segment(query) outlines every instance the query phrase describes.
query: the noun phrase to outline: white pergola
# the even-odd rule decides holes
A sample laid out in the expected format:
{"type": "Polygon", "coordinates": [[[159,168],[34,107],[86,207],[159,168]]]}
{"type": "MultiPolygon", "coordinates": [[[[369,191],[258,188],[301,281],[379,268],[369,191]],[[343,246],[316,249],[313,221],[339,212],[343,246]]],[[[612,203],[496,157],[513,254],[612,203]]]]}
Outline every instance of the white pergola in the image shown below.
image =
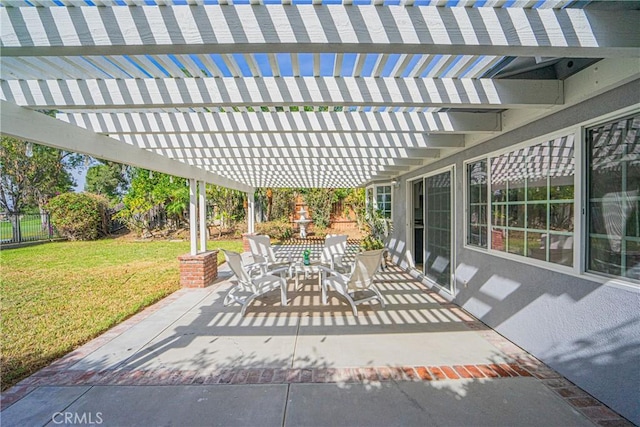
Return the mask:
{"type": "Polygon", "coordinates": [[[154,0],[0,0],[0,105],[2,134],[191,179],[193,207],[198,183],[212,183],[252,193],[256,187],[351,187],[393,178],[607,90],[638,78],[640,67],[640,13],[632,2],[599,8],[596,2],[568,0],[373,0],[366,4],[349,0],[299,2],[288,0],[154,0]],[[555,69],[555,78],[535,73],[546,66],[555,69]],[[56,120],[33,110],[57,110],[56,120]]]}

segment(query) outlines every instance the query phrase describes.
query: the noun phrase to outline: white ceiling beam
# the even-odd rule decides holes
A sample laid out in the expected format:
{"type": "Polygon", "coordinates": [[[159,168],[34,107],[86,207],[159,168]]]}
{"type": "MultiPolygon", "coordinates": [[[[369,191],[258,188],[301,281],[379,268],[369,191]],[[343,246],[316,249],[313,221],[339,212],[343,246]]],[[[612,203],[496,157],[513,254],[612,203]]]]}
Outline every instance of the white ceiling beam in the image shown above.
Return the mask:
{"type": "Polygon", "coordinates": [[[366,133],[479,133],[496,132],[501,130],[500,113],[474,113],[458,112],[428,113],[318,112],[314,113],[302,112],[283,112],[177,113],[126,112],[114,113],[77,112],[79,113],[58,113],[56,117],[61,120],[105,134],[148,133],[237,133],[256,132],[265,133],[298,132],[305,133],[315,132],[366,133]]]}
{"type": "Polygon", "coordinates": [[[464,147],[464,135],[434,135],[427,137],[420,135],[407,135],[364,134],[360,133],[342,134],[335,133],[331,134],[323,133],[308,134],[302,133],[271,134],[257,133],[236,134],[232,133],[221,134],[203,133],[196,134],[190,133],[182,133],[178,134],[168,133],[144,134],[130,133],[126,134],[109,134],[110,137],[128,142],[132,142],[141,147],[168,146],[178,148],[192,149],[207,148],[241,148],[245,147],[262,148],[308,148],[312,147],[321,148],[383,148],[387,147],[400,148],[459,148],[464,147]]]}
{"type": "Polygon", "coordinates": [[[302,171],[293,171],[289,173],[281,174],[271,170],[229,170],[223,172],[238,180],[245,180],[242,178],[267,177],[272,177],[276,179],[288,179],[294,181],[301,178],[312,179],[324,178],[333,179],[365,180],[369,179],[373,176],[379,176],[381,175],[392,176],[397,173],[389,171],[368,170],[357,173],[350,173],[338,174],[334,171],[307,171],[307,173],[299,173],[302,171]]]}
{"type": "Polygon", "coordinates": [[[356,105],[384,106],[388,107],[425,106],[452,108],[502,108],[547,107],[563,104],[563,82],[558,80],[513,80],[429,78],[418,79],[331,77],[265,77],[258,78],[138,79],[106,80],[95,79],[79,80],[48,80],[0,81],[1,98],[23,106],[53,109],[78,108],[84,109],[99,108],[122,108],[126,109],[145,108],[199,107],[262,105],[349,106],[356,105]]]}
{"type": "MultiPolygon", "coordinates": [[[[191,148],[151,146],[139,146],[168,157],[181,159],[190,158],[230,158],[241,157],[256,158],[265,157],[300,158],[309,157],[314,158],[318,157],[341,158],[372,158],[376,157],[399,158],[438,158],[441,150],[430,148],[393,148],[389,147],[381,148],[349,147],[338,148],[326,147],[246,147],[220,148],[191,148]]],[[[124,137],[124,141],[133,144],[137,142],[124,137]]]]}
{"type": "MultiPolygon", "coordinates": [[[[360,169],[340,169],[323,166],[305,167],[293,167],[284,171],[277,171],[272,168],[265,167],[241,168],[232,165],[222,166],[219,165],[215,166],[201,166],[212,170],[216,170],[226,175],[238,175],[255,176],[257,175],[272,176],[280,178],[294,178],[298,176],[313,177],[323,176],[337,178],[344,178],[365,177],[380,173],[395,174],[403,172],[396,170],[387,170],[377,167],[371,167],[360,169]]],[[[196,159],[194,163],[189,159],[184,160],[194,167],[200,160],[196,159]]]]}
{"type": "MultiPolygon", "coordinates": [[[[332,163],[316,163],[304,162],[305,159],[290,158],[286,159],[279,159],[268,164],[260,163],[260,159],[254,159],[250,158],[242,159],[232,159],[224,158],[222,159],[195,159],[191,164],[202,166],[210,166],[234,168],[234,169],[243,168],[252,168],[267,169],[282,166],[308,170],[312,167],[322,170],[361,170],[365,169],[372,170],[383,170],[395,172],[401,172],[410,170],[412,166],[394,165],[390,165],[379,163],[373,163],[365,164],[357,163],[352,163],[345,159],[337,159],[332,163]],[[337,160],[343,161],[338,165],[337,160]]],[[[364,160],[362,159],[353,159],[356,160],[364,160]]]]}
{"type": "Polygon", "coordinates": [[[192,178],[219,185],[247,192],[254,192],[252,187],[216,174],[207,172],[199,168],[190,166],[157,154],[78,127],[68,124],[44,114],[21,107],[5,101],[0,101],[0,120],[2,127],[0,131],[4,135],[72,152],[86,154],[96,158],[122,163],[186,178],[192,178]]]}
{"type": "Polygon", "coordinates": [[[222,165],[235,165],[241,167],[250,167],[267,166],[271,167],[286,166],[292,164],[299,165],[303,165],[307,167],[314,166],[334,165],[339,166],[352,166],[356,168],[366,168],[372,165],[377,165],[389,167],[393,167],[412,168],[423,164],[422,159],[372,158],[313,158],[305,157],[283,158],[246,158],[207,158],[193,159],[195,164],[211,166],[222,165]]]}
{"type": "MultiPolygon", "coordinates": [[[[547,109],[517,110],[509,110],[502,112],[502,132],[505,133],[542,119],[564,109],[575,105],[626,84],[640,79],[640,59],[635,58],[627,59],[604,59],[571,76],[564,81],[565,93],[565,105],[547,109]]],[[[465,139],[466,146],[470,147],[481,143],[493,138],[490,134],[469,134],[465,139]]]]}
{"type": "MultiPolygon", "coordinates": [[[[270,167],[265,165],[259,166],[253,166],[249,169],[240,167],[240,165],[235,164],[221,165],[219,164],[214,167],[220,173],[233,172],[242,171],[250,173],[259,173],[268,172],[276,175],[287,176],[294,176],[301,173],[306,174],[313,174],[317,172],[321,172],[327,174],[332,173],[342,175],[346,175],[359,174],[365,171],[368,173],[375,172],[381,172],[397,173],[407,171],[411,168],[407,167],[376,165],[371,165],[364,168],[360,166],[354,166],[318,165],[311,167],[307,165],[296,164],[292,164],[284,171],[274,171],[272,166],[270,167]]],[[[205,164],[197,162],[193,164],[205,166],[205,164]]],[[[212,164],[206,166],[215,166],[212,164]]]]}
{"type": "Polygon", "coordinates": [[[116,7],[0,8],[3,56],[113,55],[207,53],[287,52],[318,53],[326,52],[359,53],[418,53],[560,57],[640,57],[640,11],[630,10],[619,11],[580,9],[552,9],[437,7],[391,7],[328,5],[243,5],[227,6],[209,5],[187,6],[164,6],[160,14],[157,6],[116,7]],[[95,31],[97,23],[109,31],[95,31]],[[44,31],[29,31],[40,27],[44,31]],[[254,18],[239,20],[243,16],[254,18]]]}

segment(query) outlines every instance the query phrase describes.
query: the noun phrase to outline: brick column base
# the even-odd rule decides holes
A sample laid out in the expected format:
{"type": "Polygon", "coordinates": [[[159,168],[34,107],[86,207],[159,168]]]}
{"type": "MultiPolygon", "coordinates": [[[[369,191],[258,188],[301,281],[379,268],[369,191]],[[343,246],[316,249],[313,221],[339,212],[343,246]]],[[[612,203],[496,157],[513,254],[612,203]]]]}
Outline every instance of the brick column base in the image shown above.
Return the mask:
{"type": "Polygon", "coordinates": [[[249,239],[246,237],[257,235],[254,233],[244,233],[242,234],[243,242],[243,252],[250,252],[250,246],[249,239]]]}
{"type": "Polygon", "coordinates": [[[217,262],[218,250],[214,250],[194,255],[187,254],[178,257],[180,264],[180,283],[182,287],[189,288],[203,288],[212,284],[217,277],[217,262]]]}

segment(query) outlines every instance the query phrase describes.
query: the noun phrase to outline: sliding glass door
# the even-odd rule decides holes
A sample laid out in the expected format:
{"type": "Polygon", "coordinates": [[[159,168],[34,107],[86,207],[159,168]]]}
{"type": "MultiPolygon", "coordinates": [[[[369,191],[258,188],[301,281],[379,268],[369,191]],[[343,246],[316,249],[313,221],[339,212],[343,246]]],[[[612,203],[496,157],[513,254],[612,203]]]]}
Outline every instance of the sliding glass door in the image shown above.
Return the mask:
{"type": "Polygon", "coordinates": [[[445,172],[423,178],[413,182],[412,201],[412,208],[413,216],[412,227],[415,267],[423,272],[425,276],[448,291],[453,293],[451,268],[453,262],[452,255],[452,222],[453,218],[452,169],[445,172]]]}
{"type": "Polygon", "coordinates": [[[423,258],[424,254],[424,183],[422,178],[413,182],[412,189],[413,189],[412,198],[413,209],[411,211],[413,214],[413,219],[412,224],[413,231],[412,235],[413,239],[413,246],[412,251],[414,258],[414,267],[420,271],[424,270],[423,258]]]}

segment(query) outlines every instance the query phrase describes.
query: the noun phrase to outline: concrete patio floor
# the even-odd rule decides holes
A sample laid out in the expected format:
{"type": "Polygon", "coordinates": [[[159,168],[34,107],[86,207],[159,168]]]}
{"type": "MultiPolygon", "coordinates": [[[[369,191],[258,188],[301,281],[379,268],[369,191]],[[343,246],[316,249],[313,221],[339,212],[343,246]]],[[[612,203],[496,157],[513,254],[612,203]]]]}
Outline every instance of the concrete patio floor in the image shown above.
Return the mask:
{"type": "Polygon", "coordinates": [[[407,273],[393,266],[380,274],[380,287],[388,306],[362,305],[356,319],[346,303],[333,296],[326,307],[321,304],[317,278],[302,281],[298,290],[290,279],[287,306],[282,307],[278,291],[255,302],[242,319],[239,306],[222,307],[222,299],[232,284],[228,270],[222,264],[218,283],[206,289],[183,289],[114,328],[2,394],[2,426],[58,425],[63,424],[107,425],[334,426],[390,426],[463,425],[554,426],[627,425],[626,421],[570,382],[456,306],[421,285],[407,273]]]}

